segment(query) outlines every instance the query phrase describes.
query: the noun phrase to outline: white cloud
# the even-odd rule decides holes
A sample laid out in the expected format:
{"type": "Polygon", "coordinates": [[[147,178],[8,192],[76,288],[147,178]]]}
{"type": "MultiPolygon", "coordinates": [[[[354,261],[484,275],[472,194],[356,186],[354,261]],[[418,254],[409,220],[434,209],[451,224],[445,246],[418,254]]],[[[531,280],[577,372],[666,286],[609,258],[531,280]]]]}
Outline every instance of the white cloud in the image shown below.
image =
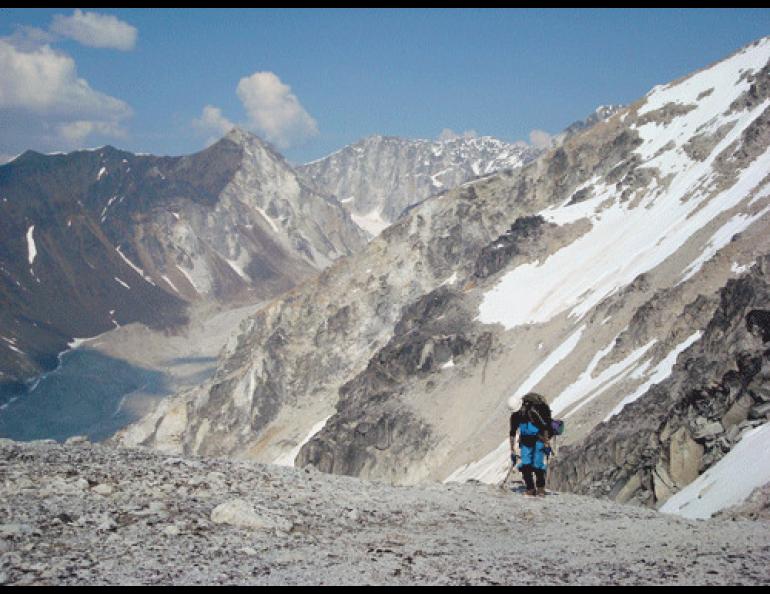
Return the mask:
{"type": "Polygon", "coordinates": [[[467,139],[472,138],[476,138],[479,136],[476,130],[471,129],[465,131],[461,134],[456,133],[455,131],[449,128],[444,128],[439,135],[438,138],[439,141],[447,141],[456,139],[462,137],[467,139]]]}
{"type": "Polygon", "coordinates": [[[17,26],[13,34],[4,38],[6,42],[23,51],[32,51],[42,46],[56,41],[57,37],[48,31],[39,28],[27,26],[17,26]]]}
{"type": "Polygon", "coordinates": [[[90,12],[86,12],[76,9],[72,16],[55,15],[50,28],[52,32],[65,37],[73,39],[82,44],[91,47],[116,49],[126,51],[133,49],[137,38],[137,29],[131,25],[113,16],[90,12]]]}
{"type": "Polygon", "coordinates": [[[530,143],[535,147],[541,149],[547,149],[551,147],[552,143],[552,135],[542,130],[534,129],[529,133],[530,143]]]}
{"type": "Polygon", "coordinates": [[[280,148],[285,148],[318,134],[317,123],[302,106],[296,96],[291,92],[291,88],[285,84],[273,72],[256,72],[250,76],[242,78],[237,87],[237,93],[245,108],[250,128],[255,129],[280,148]]]}
{"type": "MultiPolygon", "coordinates": [[[[0,39],[0,111],[5,114],[4,119],[13,119],[13,114],[21,114],[20,121],[30,122],[30,116],[37,120],[34,127],[38,130],[54,130],[59,137],[42,139],[31,136],[24,141],[27,149],[32,142],[42,142],[47,145],[55,145],[57,141],[65,144],[68,148],[93,133],[119,137],[125,134],[120,122],[133,115],[128,103],[93,89],[88,82],[78,76],[74,60],[68,55],[55,51],[48,44],[29,49],[15,45],[8,39],[0,39]]],[[[5,143],[0,149],[10,149],[5,143]]]]}
{"type": "Polygon", "coordinates": [[[97,119],[118,120],[131,115],[131,109],[125,102],[92,89],[84,79],[78,77],[74,60],[70,56],[54,51],[50,46],[45,45],[32,51],[22,51],[0,38],[0,72],[4,73],[0,79],[0,108],[18,108],[43,113],[86,114],[97,119]]]}
{"type": "Polygon", "coordinates": [[[221,109],[207,104],[203,109],[201,117],[193,120],[193,125],[198,129],[204,132],[217,134],[220,137],[230,131],[235,125],[223,115],[221,109]]]}
{"type": "Polygon", "coordinates": [[[92,134],[98,134],[111,137],[120,138],[125,138],[127,134],[125,130],[118,124],[114,122],[80,120],[58,124],[56,128],[59,137],[67,144],[71,146],[76,146],[82,143],[85,138],[92,134]]]}

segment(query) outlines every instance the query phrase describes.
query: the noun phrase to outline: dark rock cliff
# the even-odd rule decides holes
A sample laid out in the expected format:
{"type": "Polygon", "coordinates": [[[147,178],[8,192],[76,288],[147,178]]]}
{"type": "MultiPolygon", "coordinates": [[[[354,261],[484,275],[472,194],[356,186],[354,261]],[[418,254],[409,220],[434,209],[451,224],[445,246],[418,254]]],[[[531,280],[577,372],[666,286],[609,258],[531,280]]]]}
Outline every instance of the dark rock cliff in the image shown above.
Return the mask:
{"type": "Polygon", "coordinates": [[[607,422],[599,424],[583,442],[562,448],[551,467],[550,483],[553,488],[649,506],[659,506],[723,457],[738,442],[745,431],[767,422],[770,416],[770,256],[764,256],[741,278],[729,281],[719,294],[719,305],[699,340],[681,354],[670,376],[607,422]]]}

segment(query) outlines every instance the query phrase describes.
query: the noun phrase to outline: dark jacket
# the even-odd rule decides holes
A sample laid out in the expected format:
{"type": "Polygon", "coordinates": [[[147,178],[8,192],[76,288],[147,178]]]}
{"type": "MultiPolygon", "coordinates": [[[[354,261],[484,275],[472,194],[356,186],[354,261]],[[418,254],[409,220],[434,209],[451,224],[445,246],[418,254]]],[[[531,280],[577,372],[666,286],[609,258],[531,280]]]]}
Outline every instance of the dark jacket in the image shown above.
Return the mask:
{"type": "Polygon", "coordinates": [[[511,414],[510,421],[510,438],[514,438],[520,426],[530,423],[538,429],[537,440],[544,441],[553,436],[551,425],[552,418],[549,406],[531,407],[527,409],[523,407],[519,410],[511,414]]]}

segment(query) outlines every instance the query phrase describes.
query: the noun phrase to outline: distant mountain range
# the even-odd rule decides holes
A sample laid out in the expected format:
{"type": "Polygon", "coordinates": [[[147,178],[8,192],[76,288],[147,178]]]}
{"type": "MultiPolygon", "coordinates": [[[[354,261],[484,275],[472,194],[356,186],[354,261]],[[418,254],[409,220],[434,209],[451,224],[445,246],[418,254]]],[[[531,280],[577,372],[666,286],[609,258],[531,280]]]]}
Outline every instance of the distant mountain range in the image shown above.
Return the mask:
{"type": "MultiPolygon", "coordinates": [[[[522,142],[510,143],[488,136],[459,136],[445,140],[423,140],[373,135],[321,159],[297,167],[297,171],[307,179],[310,184],[324,192],[335,196],[349,212],[356,223],[373,236],[400,218],[406,210],[430,196],[445,192],[468,181],[527,164],[543,154],[545,150],[522,142]]],[[[563,132],[551,140],[556,146],[570,136],[609,118],[623,106],[601,106],[586,119],[572,124],[563,132]]]]}
{"type": "Polygon", "coordinates": [[[182,157],[139,156],[109,147],[60,155],[45,155],[28,151],[0,169],[0,384],[17,385],[56,365],[57,357],[75,338],[89,337],[136,320],[155,328],[184,324],[186,304],[197,299],[213,299],[224,304],[260,300],[275,296],[323,269],[338,257],[356,252],[366,243],[365,235],[335,201],[306,186],[280,154],[251,134],[236,130],[200,153],[182,157]]]}

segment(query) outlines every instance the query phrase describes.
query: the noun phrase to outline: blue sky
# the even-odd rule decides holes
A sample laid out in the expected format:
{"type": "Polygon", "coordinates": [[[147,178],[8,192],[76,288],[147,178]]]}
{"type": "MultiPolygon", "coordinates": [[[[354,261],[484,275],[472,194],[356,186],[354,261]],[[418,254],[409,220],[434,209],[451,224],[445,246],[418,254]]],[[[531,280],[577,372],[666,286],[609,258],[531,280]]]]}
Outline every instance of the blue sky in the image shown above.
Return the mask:
{"type": "Polygon", "coordinates": [[[0,9],[0,157],[8,158],[28,148],[48,152],[109,144],[135,152],[176,155],[199,151],[233,123],[250,129],[270,141],[294,163],[319,158],[371,134],[436,139],[445,129],[495,136],[507,141],[528,140],[533,129],[555,134],[601,104],[630,103],[652,88],[719,60],[748,43],[770,33],[770,12],[766,9],[676,10],[536,9],[273,9],[59,9],[0,9]]]}

